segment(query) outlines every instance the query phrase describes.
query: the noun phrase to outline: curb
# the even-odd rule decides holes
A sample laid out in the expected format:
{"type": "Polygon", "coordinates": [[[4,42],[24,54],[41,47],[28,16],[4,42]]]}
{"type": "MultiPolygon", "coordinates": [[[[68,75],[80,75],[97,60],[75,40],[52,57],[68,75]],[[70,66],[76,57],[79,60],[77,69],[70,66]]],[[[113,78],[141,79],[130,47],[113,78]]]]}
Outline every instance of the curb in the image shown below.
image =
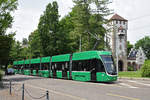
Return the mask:
{"type": "Polygon", "coordinates": [[[150,81],[150,78],[140,78],[128,77],[118,77],[118,79],[122,79],[129,80],[141,80],[150,81]]]}

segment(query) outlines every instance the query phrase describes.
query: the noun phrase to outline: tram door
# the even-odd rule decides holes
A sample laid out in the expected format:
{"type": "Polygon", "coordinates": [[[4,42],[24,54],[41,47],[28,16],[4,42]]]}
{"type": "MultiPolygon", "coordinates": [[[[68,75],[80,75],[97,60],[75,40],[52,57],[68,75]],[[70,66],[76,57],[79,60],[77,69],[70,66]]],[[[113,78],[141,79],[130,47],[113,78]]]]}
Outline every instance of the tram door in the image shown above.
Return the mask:
{"type": "Polygon", "coordinates": [[[56,77],[57,65],[55,64],[52,65],[52,70],[53,78],[57,78],[56,77]]]}
{"type": "Polygon", "coordinates": [[[33,69],[35,65],[33,65],[35,64],[31,65],[31,75],[33,75],[33,69]]]}
{"type": "Polygon", "coordinates": [[[63,64],[62,65],[62,77],[65,79],[67,79],[67,75],[68,63],[67,62],[63,64]]]}
{"type": "Polygon", "coordinates": [[[91,79],[92,81],[96,81],[96,74],[97,70],[96,66],[97,64],[96,63],[96,59],[93,59],[93,61],[92,59],[90,63],[91,67],[91,71],[90,69],[91,73],[91,79]]]}

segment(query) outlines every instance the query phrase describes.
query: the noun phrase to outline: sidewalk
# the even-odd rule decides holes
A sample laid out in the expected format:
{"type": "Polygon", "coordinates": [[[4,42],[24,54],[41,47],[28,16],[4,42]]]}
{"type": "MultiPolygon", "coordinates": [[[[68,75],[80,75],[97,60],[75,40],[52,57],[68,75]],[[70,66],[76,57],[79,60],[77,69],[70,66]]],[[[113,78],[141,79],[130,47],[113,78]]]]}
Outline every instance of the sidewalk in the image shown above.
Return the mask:
{"type": "MultiPolygon", "coordinates": [[[[5,80],[4,78],[3,83],[4,88],[0,88],[0,100],[22,100],[22,83],[14,81],[12,82],[11,89],[12,93],[10,96],[9,83],[9,82],[6,78],[5,80]]],[[[46,91],[42,91],[39,89],[31,88],[30,84],[29,87],[26,83],[25,85],[24,94],[24,100],[36,100],[34,99],[38,98],[38,100],[45,100],[46,98],[46,91]]]]}
{"type": "Polygon", "coordinates": [[[10,95],[9,93],[9,89],[2,89],[4,90],[0,89],[0,100],[21,100],[21,96],[18,96],[14,94],[10,95]]]}

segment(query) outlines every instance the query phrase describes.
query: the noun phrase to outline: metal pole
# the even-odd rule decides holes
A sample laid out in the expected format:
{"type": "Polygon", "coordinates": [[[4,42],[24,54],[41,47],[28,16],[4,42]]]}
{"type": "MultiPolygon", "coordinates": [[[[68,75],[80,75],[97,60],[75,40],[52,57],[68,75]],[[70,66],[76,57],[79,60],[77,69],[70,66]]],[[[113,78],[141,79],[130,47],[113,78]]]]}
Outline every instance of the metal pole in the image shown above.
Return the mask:
{"type": "Polygon", "coordinates": [[[24,84],[23,82],[22,89],[22,100],[24,100],[24,84]]]}
{"type": "Polygon", "coordinates": [[[49,100],[49,91],[46,91],[46,100],[49,100]]]}
{"type": "Polygon", "coordinates": [[[11,80],[10,82],[10,96],[12,93],[11,86],[12,88],[11,84],[11,80]]]}
{"type": "Polygon", "coordinates": [[[117,55],[117,64],[116,62],[117,70],[117,77],[118,75],[118,52],[117,55]]]}
{"type": "Polygon", "coordinates": [[[117,77],[118,75],[118,48],[119,50],[118,41],[119,43],[118,34],[116,40],[117,40],[116,43],[116,61],[117,73],[117,77]]]}

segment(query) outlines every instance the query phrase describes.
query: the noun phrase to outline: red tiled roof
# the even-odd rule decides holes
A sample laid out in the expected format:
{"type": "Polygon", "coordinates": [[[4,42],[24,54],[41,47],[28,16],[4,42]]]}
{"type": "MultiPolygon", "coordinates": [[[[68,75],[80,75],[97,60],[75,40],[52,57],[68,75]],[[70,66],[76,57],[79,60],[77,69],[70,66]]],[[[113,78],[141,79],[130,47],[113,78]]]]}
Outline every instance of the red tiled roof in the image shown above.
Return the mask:
{"type": "Polygon", "coordinates": [[[117,14],[113,15],[110,19],[111,20],[116,20],[127,21],[127,20],[117,14]]]}

